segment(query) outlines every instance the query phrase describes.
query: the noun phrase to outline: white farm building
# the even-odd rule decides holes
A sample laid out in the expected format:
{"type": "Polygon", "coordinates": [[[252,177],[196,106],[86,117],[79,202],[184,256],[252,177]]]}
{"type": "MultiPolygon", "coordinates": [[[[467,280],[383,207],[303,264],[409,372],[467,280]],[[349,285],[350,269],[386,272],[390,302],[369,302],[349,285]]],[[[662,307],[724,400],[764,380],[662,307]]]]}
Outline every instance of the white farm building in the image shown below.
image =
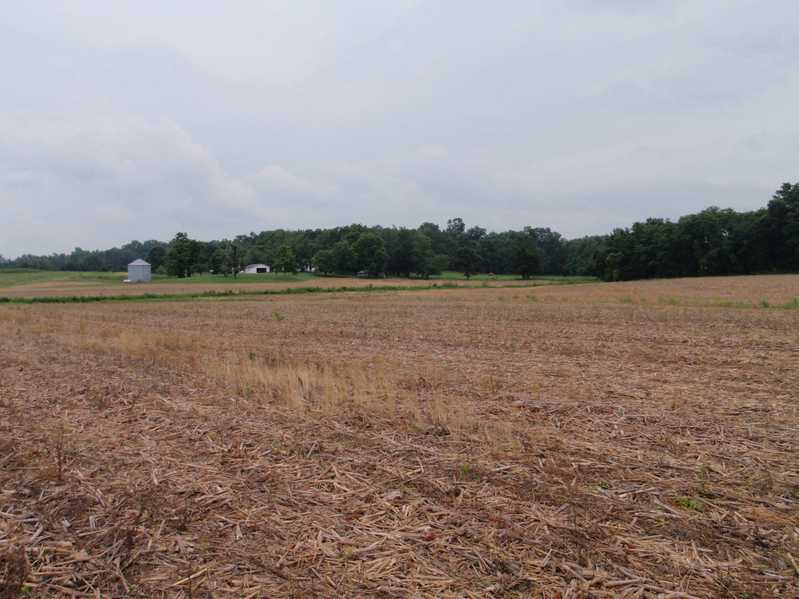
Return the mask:
{"type": "Polygon", "coordinates": [[[151,266],[148,262],[138,259],[128,264],[128,278],[126,282],[136,283],[143,282],[151,282],[151,266]]]}
{"type": "Polygon", "coordinates": [[[271,270],[270,266],[265,264],[251,264],[246,266],[242,272],[245,274],[256,274],[269,273],[271,270]]]}

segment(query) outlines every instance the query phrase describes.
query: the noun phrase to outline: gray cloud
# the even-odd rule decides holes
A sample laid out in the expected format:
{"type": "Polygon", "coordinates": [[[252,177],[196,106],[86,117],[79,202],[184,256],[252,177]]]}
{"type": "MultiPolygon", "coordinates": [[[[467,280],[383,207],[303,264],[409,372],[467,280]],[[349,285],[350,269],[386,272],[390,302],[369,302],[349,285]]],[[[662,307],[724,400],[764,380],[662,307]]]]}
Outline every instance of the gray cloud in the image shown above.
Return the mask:
{"type": "Polygon", "coordinates": [[[761,206],[781,181],[797,179],[799,124],[794,115],[799,93],[799,32],[786,24],[799,21],[799,4],[784,0],[763,5],[752,1],[505,3],[399,1],[388,4],[356,0],[334,4],[320,1],[299,4],[287,2],[179,2],[157,7],[136,2],[26,3],[6,9],[0,28],[0,253],[45,252],[116,245],[132,238],[167,238],[180,229],[204,239],[275,227],[329,226],[350,223],[414,225],[424,220],[442,222],[453,216],[496,229],[532,225],[551,226],[570,236],[601,232],[650,216],[674,217],[713,204],[745,209],[761,206]]]}

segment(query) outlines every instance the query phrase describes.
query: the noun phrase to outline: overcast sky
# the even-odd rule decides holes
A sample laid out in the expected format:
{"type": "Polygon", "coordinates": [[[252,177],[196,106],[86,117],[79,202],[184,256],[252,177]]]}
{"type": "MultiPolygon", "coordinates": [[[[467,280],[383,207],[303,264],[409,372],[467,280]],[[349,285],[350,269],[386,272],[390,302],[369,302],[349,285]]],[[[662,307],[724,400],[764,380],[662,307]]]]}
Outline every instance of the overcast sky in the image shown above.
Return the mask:
{"type": "Polygon", "coordinates": [[[799,180],[799,1],[795,0],[628,0],[518,1],[324,0],[310,1],[6,2],[0,14],[0,255],[106,248],[134,239],[169,239],[179,230],[204,240],[266,229],[332,226],[352,223],[414,226],[458,216],[492,230],[547,225],[569,237],[605,232],[650,216],[674,217],[712,205],[748,210],[764,205],[781,182],[799,180]]]}

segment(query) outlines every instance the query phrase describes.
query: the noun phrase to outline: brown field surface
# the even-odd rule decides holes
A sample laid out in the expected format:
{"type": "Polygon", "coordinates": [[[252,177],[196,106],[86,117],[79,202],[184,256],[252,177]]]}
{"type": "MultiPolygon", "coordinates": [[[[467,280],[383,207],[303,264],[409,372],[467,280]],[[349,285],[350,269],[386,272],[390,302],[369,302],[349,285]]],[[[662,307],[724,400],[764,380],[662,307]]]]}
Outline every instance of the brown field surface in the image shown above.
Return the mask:
{"type": "Polygon", "coordinates": [[[487,288],[268,297],[242,300],[0,306],[0,596],[129,597],[535,597],[738,598],[799,596],[799,310],[774,307],[799,297],[799,276],[782,276],[519,288],[487,288]]]}
{"type": "Polygon", "coordinates": [[[545,297],[556,296],[560,302],[572,299],[582,303],[588,299],[599,302],[604,301],[639,304],[698,305],[721,307],[745,307],[749,305],[760,306],[764,301],[775,307],[799,299],[799,275],[756,275],[703,278],[661,279],[657,280],[596,284],[581,289],[562,287],[545,291],[545,297]]]}
{"type": "Polygon", "coordinates": [[[19,298],[57,296],[107,296],[157,294],[161,295],[182,294],[197,294],[209,291],[221,293],[230,291],[237,292],[277,291],[291,288],[306,287],[334,288],[343,287],[392,286],[412,286],[427,287],[435,283],[441,285],[445,284],[461,286],[512,286],[545,285],[553,283],[546,280],[526,281],[520,280],[474,281],[449,281],[400,278],[369,279],[336,277],[318,277],[305,280],[256,282],[251,281],[219,280],[212,282],[192,282],[182,283],[160,282],[122,285],[117,283],[112,284],[95,281],[47,281],[21,284],[5,289],[0,289],[0,297],[19,298]]]}
{"type": "Polygon", "coordinates": [[[402,279],[372,279],[318,278],[300,281],[255,283],[250,281],[240,283],[230,277],[230,281],[207,283],[151,283],[120,285],[91,281],[49,281],[18,285],[8,289],[3,289],[1,295],[7,297],[75,296],[138,295],[149,293],[160,294],[201,293],[205,291],[254,291],[277,290],[295,287],[326,287],[382,285],[429,285],[431,281],[402,279]]]}

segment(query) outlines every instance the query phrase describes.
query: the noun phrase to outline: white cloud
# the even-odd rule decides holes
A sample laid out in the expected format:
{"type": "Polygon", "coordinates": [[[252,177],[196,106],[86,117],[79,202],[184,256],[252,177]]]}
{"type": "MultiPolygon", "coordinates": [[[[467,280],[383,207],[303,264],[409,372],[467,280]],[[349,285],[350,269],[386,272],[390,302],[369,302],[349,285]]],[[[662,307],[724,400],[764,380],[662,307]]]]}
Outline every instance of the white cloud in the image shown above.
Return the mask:
{"type": "Polygon", "coordinates": [[[81,2],[27,2],[8,7],[0,27],[0,68],[5,88],[0,97],[0,252],[6,255],[108,246],[143,237],[169,238],[178,229],[206,239],[274,227],[329,226],[350,223],[413,225],[457,216],[494,229],[530,225],[551,226],[570,236],[604,231],[652,215],[672,217],[713,204],[746,209],[762,206],[782,180],[795,180],[799,133],[794,106],[799,95],[799,31],[784,24],[799,21],[799,4],[790,0],[762,4],[748,1],[556,3],[396,2],[389,5],[358,0],[346,3],[243,2],[231,8],[206,0],[161,4],[81,2]]]}
{"type": "Polygon", "coordinates": [[[303,178],[276,164],[270,164],[260,169],[250,180],[255,187],[265,193],[271,193],[286,194],[313,197],[320,197],[332,191],[329,185],[303,178]]]}

